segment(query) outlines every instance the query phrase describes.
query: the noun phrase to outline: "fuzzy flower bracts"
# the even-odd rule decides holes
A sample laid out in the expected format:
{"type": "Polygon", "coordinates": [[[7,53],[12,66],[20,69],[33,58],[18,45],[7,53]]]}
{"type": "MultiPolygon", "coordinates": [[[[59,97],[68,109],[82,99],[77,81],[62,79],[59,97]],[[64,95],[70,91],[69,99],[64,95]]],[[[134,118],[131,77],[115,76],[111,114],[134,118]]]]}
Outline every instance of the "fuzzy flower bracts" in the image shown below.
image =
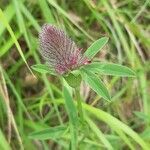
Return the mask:
{"type": "Polygon", "coordinates": [[[69,71],[74,70],[78,68],[83,65],[87,64],[88,63],[88,59],[82,55],[81,50],[83,49],[78,48],[74,42],[60,29],[59,29],[52,25],[45,24],[46,25],[43,25],[40,34],[39,32],[40,51],[41,54],[46,61],[49,65],[52,68],[57,72],[55,73],[61,74],[61,75],[66,73],[69,71]]]}

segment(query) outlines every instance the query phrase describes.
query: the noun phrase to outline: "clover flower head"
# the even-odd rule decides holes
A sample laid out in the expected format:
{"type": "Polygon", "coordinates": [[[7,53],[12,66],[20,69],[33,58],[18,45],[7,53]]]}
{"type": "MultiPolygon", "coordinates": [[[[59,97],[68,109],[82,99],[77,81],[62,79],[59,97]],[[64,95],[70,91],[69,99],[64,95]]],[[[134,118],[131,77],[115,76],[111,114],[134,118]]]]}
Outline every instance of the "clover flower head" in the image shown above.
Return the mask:
{"type": "Polygon", "coordinates": [[[77,47],[75,43],[65,34],[63,30],[59,29],[56,27],[52,25],[44,24],[46,25],[43,25],[40,33],[39,34],[40,52],[43,57],[45,60],[50,66],[52,68],[59,74],[64,74],[71,70],[74,70],[87,63],[88,63],[88,59],[84,56],[82,55],[81,51],[82,49],[77,47]]]}

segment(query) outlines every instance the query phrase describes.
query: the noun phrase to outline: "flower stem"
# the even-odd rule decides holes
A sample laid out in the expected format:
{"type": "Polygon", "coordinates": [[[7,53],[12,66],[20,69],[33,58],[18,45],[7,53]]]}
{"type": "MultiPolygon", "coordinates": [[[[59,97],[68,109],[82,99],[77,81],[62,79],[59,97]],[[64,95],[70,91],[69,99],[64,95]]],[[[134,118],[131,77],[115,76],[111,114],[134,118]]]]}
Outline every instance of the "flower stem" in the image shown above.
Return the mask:
{"type": "Polygon", "coordinates": [[[82,121],[82,124],[84,122],[84,118],[82,106],[82,102],[80,94],[80,90],[78,86],[76,89],[75,87],[75,92],[77,103],[77,107],[81,121],[82,121]]]}

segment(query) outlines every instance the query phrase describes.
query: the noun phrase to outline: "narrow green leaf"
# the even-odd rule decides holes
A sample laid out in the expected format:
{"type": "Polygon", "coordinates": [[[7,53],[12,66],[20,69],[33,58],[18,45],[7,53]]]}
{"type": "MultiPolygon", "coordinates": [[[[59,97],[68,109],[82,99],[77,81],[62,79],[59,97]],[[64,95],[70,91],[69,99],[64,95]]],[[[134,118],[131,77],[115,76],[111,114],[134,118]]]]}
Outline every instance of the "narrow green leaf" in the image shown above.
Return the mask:
{"type": "Polygon", "coordinates": [[[63,9],[62,8],[58,3],[57,5],[57,2],[53,0],[47,0],[51,6],[52,5],[61,15],[63,15],[61,16],[66,18],[73,24],[83,33],[90,39],[93,41],[94,40],[93,37],[88,34],[74,19],[71,18],[73,17],[70,17],[69,13],[63,9]]]}
{"type": "Polygon", "coordinates": [[[53,70],[48,66],[44,64],[37,64],[30,67],[32,68],[32,69],[42,74],[48,73],[51,74],[55,75],[54,70],[53,70]]]}
{"type": "Polygon", "coordinates": [[[14,8],[16,13],[17,19],[17,23],[19,27],[20,32],[23,33],[24,36],[26,41],[29,48],[31,48],[31,42],[28,35],[26,26],[25,25],[25,21],[20,8],[20,3],[21,5],[22,1],[13,0],[14,8]]]}
{"type": "Polygon", "coordinates": [[[113,150],[114,149],[111,144],[102,132],[92,120],[87,116],[86,115],[86,120],[92,130],[97,136],[104,145],[108,150],[113,150]]]}
{"type": "Polygon", "coordinates": [[[2,132],[0,128],[0,140],[1,138],[0,143],[0,149],[5,150],[11,150],[10,145],[7,141],[3,133],[2,132]]]}
{"type": "Polygon", "coordinates": [[[94,71],[92,72],[97,73],[107,75],[122,76],[127,77],[134,77],[135,75],[134,71],[133,71],[129,68],[125,66],[120,65],[111,63],[106,63],[98,62],[94,62],[90,64],[84,66],[85,69],[87,70],[94,71]]]}
{"type": "MultiPolygon", "coordinates": [[[[6,42],[1,48],[0,53],[0,57],[1,57],[7,53],[10,49],[14,43],[13,39],[10,37],[6,42]]],[[[16,39],[19,39],[21,35],[21,33],[19,32],[15,32],[16,39]]]]}
{"type": "Polygon", "coordinates": [[[44,140],[49,139],[55,139],[59,138],[63,135],[66,130],[66,127],[64,126],[56,126],[58,127],[53,127],[46,129],[44,129],[40,131],[32,132],[29,136],[29,138],[34,139],[44,140]]]}
{"type": "Polygon", "coordinates": [[[33,75],[34,75],[27,62],[25,58],[21,48],[18,42],[12,29],[8,23],[7,19],[4,14],[2,10],[0,8],[0,20],[7,29],[11,36],[13,40],[13,41],[15,44],[18,51],[21,56],[27,67],[31,73],[33,75]]]}
{"type": "Polygon", "coordinates": [[[78,117],[76,108],[72,98],[69,92],[65,86],[63,90],[64,95],[65,103],[69,118],[70,122],[71,138],[71,146],[73,150],[75,150],[77,145],[77,133],[78,125],[77,127],[78,123],[78,117]]]}
{"type": "Polygon", "coordinates": [[[150,139],[150,127],[147,127],[140,135],[143,139],[148,140],[150,139]]]}
{"type": "Polygon", "coordinates": [[[50,9],[48,5],[46,0],[38,0],[38,3],[41,9],[46,22],[53,23],[55,23],[55,21],[50,9]],[[47,14],[48,14],[48,15],[47,16],[47,14]]]}
{"type": "Polygon", "coordinates": [[[101,38],[96,41],[88,48],[84,54],[84,55],[90,59],[92,59],[105,45],[108,41],[108,37],[104,37],[102,38],[101,38]]]}
{"type": "Polygon", "coordinates": [[[111,127],[111,128],[116,130],[117,131],[118,129],[122,131],[128,135],[141,146],[143,150],[149,150],[149,144],[148,144],[131,128],[124,123],[119,120],[116,118],[112,116],[108,113],[96,108],[89,106],[91,105],[83,104],[83,108],[88,111],[88,112],[92,114],[98,119],[101,121],[103,121],[111,127]]]}
{"type": "Polygon", "coordinates": [[[113,129],[113,125],[112,128],[120,137],[126,144],[127,146],[128,144],[129,149],[132,150],[136,150],[134,145],[131,143],[131,139],[121,130],[117,128],[118,129],[114,128],[113,129]]]}
{"type": "MultiPolygon", "coordinates": [[[[8,5],[7,6],[3,13],[4,13],[4,15],[6,18],[9,24],[10,20],[11,21],[15,14],[15,10],[13,8],[13,4],[11,3],[8,5]]],[[[7,26],[3,25],[4,24],[0,22],[0,37],[2,35],[6,27],[7,26]]]]}
{"type": "MultiPolygon", "coordinates": [[[[149,150],[150,144],[146,141],[143,140],[141,136],[130,127],[118,119],[116,118],[112,115],[107,112],[104,111],[98,108],[96,108],[92,106],[85,103],[82,103],[83,108],[86,112],[91,114],[92,116],[97,118],[99,120],[97,121],[102,121],[106,123],[111,129],[117,131],[118,129],[123,132],[128,136],[132,138],[131,142],[132,141],[136,141],[135,142],[140,145],[142,150],[149,150]]],[[[117,136],[113,134],[109,135],[106,136],[111,140],[115,140],[120,141],[120,138],[117,136]]],[[[65,102],[63,100],[59,100],[59,104],[64,104],[65,102]]]]}
{"type": "Polygon", "coordinates": [[[37,21],[27,8],[25,6],[23,3],[20,3],[21,10],[22,12],[26,17],[35,29],[39,32],[40,30],[40,26],[37,21]]]}
{"type": "Polygon", "coordinates": [[[146,121],[150,123],[150,117],[146,114],[143,112],[134,111],[134,114],[140,119],[144,121],[146,121]]]}
{"type": "Polygon", "coordinates": [[[78,117],[76,108],[72,98],[69,92],[65,86],[64,89],[64,96],[65,100],[66,108],[67,109],[70,120],[74,126],[75,125],[76,125],[78,121],[78,117]]]}
{"type": "Polygon", "coordinates": [[[111,100],[109,99],[111,99],[107,89],[103,83],[98,77],[98,76],[95,75],[95,74],[84,69],[82,69],[80,70],[84,73],[82,73],[83,77],[83,79],[87,84],[88,82],[88,84],[97,94],[101,96],[105,99],[109,101],[111,100]]]}

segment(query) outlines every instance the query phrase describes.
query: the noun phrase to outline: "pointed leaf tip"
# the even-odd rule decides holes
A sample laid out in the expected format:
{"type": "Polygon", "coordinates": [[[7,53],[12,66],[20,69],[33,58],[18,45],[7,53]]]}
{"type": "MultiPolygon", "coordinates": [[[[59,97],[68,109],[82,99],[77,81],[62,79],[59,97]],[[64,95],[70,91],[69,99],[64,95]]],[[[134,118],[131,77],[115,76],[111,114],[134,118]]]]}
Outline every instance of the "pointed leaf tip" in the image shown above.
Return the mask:
{"type": "Polygon", "coordinates": [[[84,54],[87,58],[92,59],[105,45],[108,41],[110,39],[107,37],[103,37],[101,38],[96,41],[88,48],[84,54]]]}
{"type": "Polygon", "coordinates": [[[81,69],[81,70],[83,77],[84,80],[91,88],[92,89],[99,95],[105,99],[105,100],[110,101],[111,99],[111,98],[107,89],[103,82],[101,80],[97,75],[85,69],[81,69]]]}

